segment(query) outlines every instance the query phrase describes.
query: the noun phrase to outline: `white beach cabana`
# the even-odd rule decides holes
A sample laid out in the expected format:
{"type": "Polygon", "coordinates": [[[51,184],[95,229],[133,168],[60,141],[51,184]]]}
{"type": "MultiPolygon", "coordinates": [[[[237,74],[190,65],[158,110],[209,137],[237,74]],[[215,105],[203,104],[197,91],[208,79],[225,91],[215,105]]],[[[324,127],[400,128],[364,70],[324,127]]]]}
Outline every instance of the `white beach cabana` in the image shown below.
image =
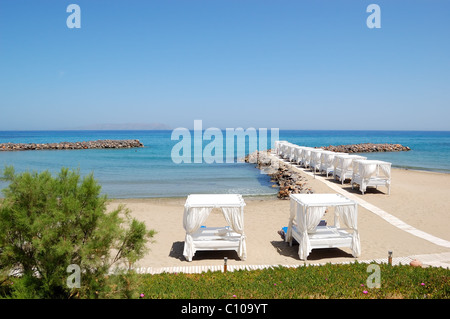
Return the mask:
{"type": "Polygon", "coordinates": [[[352,176],[351,185],[353,190],[354,184],[359,184],[360,190],[363,195],[366,190],[368,186],[385,186],[388,190],[388,194],[390,194],[391,176],[391,163],[383,161],[377,160],[358,160],[354,162],[354,168],[352,176]]]}
{"type": "Polygon", "coordinates": [[[319,149],[310,147],[305,147],[302,149],[301,158],[301,164],[304,168],[308,168],[310,166],[311,162],[311,157],[312,151],[318,151],[323,149],[319,149]]]}
{"type": "Polygon", "coordinates": [[[363,160],[367,159],[366,157],[358,155],[336,155],[334,159],[334,164],[333,175],[334,179],[339,179],[343,185],[346,179],[351,179],[353,174],[353,164],[355,160],[363,160]]]}
{"type": "Polygon", "coordinates": [[[334,153],[334,152],[321,149],[315,149],[311,151],[310,163],[310,167],[312,171],[313,169],[314,175],[317,171],[321,172],[320,171],[322,164],[322,159],[325,154],[330,154],[334,153]]]}
{"type": "Polygon", "coordinates": [[[292,159],[291,161],[295,163],[296,164],[298,164],[300,160],[300,157],[303,146],[296,145],[293,150],[292,159]]]}
{"type": "Polygon", "coordinates": [[[336,155],[348,155],[348,153],[334,152],[325,152],[327,153],[322,153],[320,168],[320,172],[321,172],[325,173],[328,178],[329,173],[333,172],[334,168],[334,159],[336,155]]]}
{"type": "Polygon", "coordinates": [[[358,208],[356,202],[345,197],[339,194],[290,194],[290,214],[288,227],[285,239],[291,245],[294,238],[299,244],[298,252],[300,260],[306,260],[312,249],[317,249],[339,247],[349,247],[352,251],[353,257],[359,257],[361,253],[360,239],[357,224],[358,208]],[[334,226],[318,226],[318,225],[326,210],[333,207],[334,209],[334,226]],[[346,228],[340,228],[340,220],[344,223],[346,228]]]}
{"type": "Polygon", "coordinates": [[[245,203],[241,195],[237,194],[190,194],[187,199],[184,206],[183,225],[186,232],[185,238],[183,255],[188,261],[192,261],[192,258],[197,251],[214,250],[235,250],[242,260],[246,260],[246,239],[244,231],[244,209],[245,203]],[[206,227],[202,226],[214,208],[220,208],[226,221],[230,227],[206,227]]]}
{"type": "Polygon", "coordinates": [[[292,147],[290,161],[295,163],[298,164],[300,160],[300,157],[303,146],[295,145],[293,146],[292,147]]]}
{"type": "Polygon", "coordinates": [[[296,149],[300,146],[290,143],[292,144],[288,145],[288,149],[287,160],[291,161],[290,162],[294,161],[296,149]]]}
{"type": "Polygon", "coordinates": [[[286,141],[277,141],[275,142],[276,154],[278,155],[282,158],[291,162],[297,162],[300,151],[302,147],[302,146],[297,145],[286,141]]]}
{"type": "Polygon", "coordinates": [[[292,162],[294,160],[295,154],[296,149],[299,147],[298,145],[290,143],[286,144],[286,153],[284,158],[289,161],[292,162]]]}
{"type": "Polygon", "coordinates": [[[281,141],[279,144],[280,149],[279,154],[280,157],[285,158],[289,155],[290,149],[289,147],[291,143],[290,143],[286,141],[281,141]]]}
{"type": "Polygon", "coordinates": [[[284,143],[288,143],[287,141],[279,140],[274,142],[274,150],[275,148],[274,153],[277,155],[281,155],[282,147],[282,146],[284,143]]]}

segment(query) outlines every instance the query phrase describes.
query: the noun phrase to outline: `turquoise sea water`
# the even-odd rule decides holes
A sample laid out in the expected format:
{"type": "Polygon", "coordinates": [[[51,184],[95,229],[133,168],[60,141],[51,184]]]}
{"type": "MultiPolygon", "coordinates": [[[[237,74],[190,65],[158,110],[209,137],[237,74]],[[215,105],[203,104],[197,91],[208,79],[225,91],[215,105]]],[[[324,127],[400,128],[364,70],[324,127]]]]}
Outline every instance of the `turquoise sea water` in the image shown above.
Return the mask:
{"type": "MultiPolygon", "coordinates": [[[[70,142],[104,139],[139,139],[146,147],[137,149],[63,150],[0,152],[0,170],[7,165],[13,165],[17,172],[29,170],[58,172],[63,167],[79,169],[82,175],[93,173],[102,186],[102,191],[112,198],[176,197],[196,193],[239,193],[245,195],[258,195],[275,194],[277,189],[271,187],[270,179],[252,165],[235,160],[231,163],[206,163],[194,163],[194,143],[192,139],[192,163],[177,164],[172,161],[171,150],[181,140],[171,140],[172,131],[16,131],[0,132],[0,143],[33,143],[70,142]]],[[[398,143],[413,148],[408,152],[380,153],[365,153],[369,159],[379,159],[391,162],[396,167],[450,173],[450,132],[374,131],[279,131],[279,139],[306,146],[322,146],[361,143],[398,143]]],[[[0,181],[0,187],[4,188],[7,184],[0,181]]],[[[204,140],[203,147],[212,141],[204,140]]],[[[246,154],[250,150],[246,142],[246,154]]],[[[270,133],[267,138],[270,145],[270,133]]],[[[223,147],[227,146],[224,140],[223,147]]]]}

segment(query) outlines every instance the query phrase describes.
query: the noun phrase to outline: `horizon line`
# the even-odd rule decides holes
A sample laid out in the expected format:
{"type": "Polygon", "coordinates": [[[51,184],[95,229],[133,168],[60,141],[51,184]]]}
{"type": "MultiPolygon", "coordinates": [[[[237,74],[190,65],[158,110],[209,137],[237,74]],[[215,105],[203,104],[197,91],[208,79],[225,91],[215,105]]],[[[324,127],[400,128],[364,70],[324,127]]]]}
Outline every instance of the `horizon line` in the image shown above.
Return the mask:
{"type": "MultiPolygon", "coordinates": [[[[172,131],[178,128],[182,128],[183,127],[179,127],[172,129],[108,129],[16,129],[0,130],[0,132],[61,132],[65,131],[70,132],[82,132],[80,131],[92,132],[105,131],[103,132],[124,131],[172,131]]],[[[450,130],[421,129],[416,130],[412,129],[301,129],[279,128],[270,128],[271,129],[277,129],[280,131],[362,131],[387,132],[450,132],[450,130]]],[[[216,128],[224,131],[231,128],[216,128]]],[[[190,131],[194,131],[194,128],[186,128],[190,131]]],[[[249,127],[244,130],[251,128],[258,129],[260,128],[249,127]]],[[[237,127],[233,129],[242,128],[243,127],[237,127]]],[[[265,128],[265,129],[269,130],[269,128],[265,128]]],[[[203,128],[202,131],[206,131],[203,128]]]]}

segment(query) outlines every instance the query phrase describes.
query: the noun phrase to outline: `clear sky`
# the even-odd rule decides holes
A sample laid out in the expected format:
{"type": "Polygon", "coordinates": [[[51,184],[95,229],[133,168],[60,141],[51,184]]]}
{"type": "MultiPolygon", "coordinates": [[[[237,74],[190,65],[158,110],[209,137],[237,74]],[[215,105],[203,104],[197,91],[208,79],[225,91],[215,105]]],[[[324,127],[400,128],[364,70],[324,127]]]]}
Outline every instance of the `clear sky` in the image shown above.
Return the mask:
{"type": "Polygon", "coordinates": [[[332,129],[450,130],[450,1],[442,0],[403,1],[351,0],[315,1],[285,0],[47,0],[0,0],[0,130],[64,129],[96,124],[119,123],[162,123],[172,127],[192,128],[194,119],[203,119],[203,127],[235,128],[332,129]],[[374,2],[381,8],[381,28],[368,28],[366,7],[374,2]],[[65,10],[72,2],[81,8],[81,28],[68,28],[66,21],[71,14],[65,10]]]}

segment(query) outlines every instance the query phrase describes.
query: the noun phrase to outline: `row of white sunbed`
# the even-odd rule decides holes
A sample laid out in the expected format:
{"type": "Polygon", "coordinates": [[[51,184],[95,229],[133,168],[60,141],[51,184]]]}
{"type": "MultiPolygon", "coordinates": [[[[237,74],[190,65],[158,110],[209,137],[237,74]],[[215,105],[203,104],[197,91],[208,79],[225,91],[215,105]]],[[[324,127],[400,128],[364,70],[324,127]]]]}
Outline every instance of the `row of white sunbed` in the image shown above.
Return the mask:
{"type": "Polygon", "coordinates": [[[286,141],[276,141],[274,145],[275,146],[273,152],[285,160],[299,165],[305,168],[309,168],[315,173],[323,173],[328,177],[331,172],[334,179],[339,181],[343,184],[346,179],[351,179],[352,188],[357,184],[363,195],[368,187],[386,186],[390,195],[391,175],[391,163],[378,160],[369,160],[364,156],[353,154],[334,152],[322,149],[296,145],[286,141]]]}

